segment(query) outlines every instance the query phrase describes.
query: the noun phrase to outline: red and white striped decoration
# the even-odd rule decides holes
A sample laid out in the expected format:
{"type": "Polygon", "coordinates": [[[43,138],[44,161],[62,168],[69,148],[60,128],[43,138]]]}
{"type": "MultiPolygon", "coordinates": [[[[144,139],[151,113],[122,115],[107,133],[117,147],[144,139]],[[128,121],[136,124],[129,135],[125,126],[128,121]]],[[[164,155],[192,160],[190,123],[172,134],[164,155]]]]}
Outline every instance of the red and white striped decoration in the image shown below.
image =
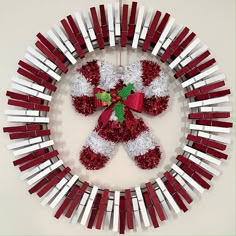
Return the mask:
{"type": "MultiPolygon", "coordinates": [[[[24,108],[20,110],[7,110],[8,121],[22,123],[17,126],[4,127],[3,131],[9,133],[10,139],[21,139],[7,146],[16,156],[13,164],[19,167],[22,172],[21,179],[26,180],[30,186],[29,194],[37,193],[42,199],[41,205],[48,205],[52,208],[57,208],[55,218],[60,218],[63,214],[71,219],[71,223],[80,223],[89,228],[110,229],[123,235],[127,230],[151,226],[156,227],[161,226],[163,221],[182,211],[186,212],[190,203],[206,190],[210,188],[210,181],[214,175],[218,176],[220,172],[215,166],[226,161],[227,155],[223,153],[230,141],[229,135],[233,123],[213,120],[229,118],[232,107],[224,105],[230,100],[230,89],[221,90],[225,85],[224,81],[225,76],[219,73],[219,68],[207,47],[200,40],[189,28],[177,25],[172,17],[167,13],[147,11],[142,6],[138,7],[137,2],[133,2],[131,7],[125,4],[117,10],[118,5],[98,6],[101,19],[98,19],[98,11],[95,7],[91,8],[91,17],[87,15],[83,16],[78,12],[63,19],[47,32],[47,36],[37,34],[36,48],[29,47],[25,56],[26,61],[20,61],[18,72],[21,77],[14,77],[12,85],[13,91],[7,91],[9,105],[24,108]],[[185,96],[189,104],[191,111],[188,117],[191,121],[184,151],[177,156],[176,160],[162,176],[151,183],[147,182],[143,188],[127,189],[123,191],[111,191],[107,189],[101,189],[86,182],[82,183],[77,175],[71,175],[69,167],[64,166],[59,157],[60,151],[53,150],[53,140],[49,139],[50,130],[46,127],[49,120],[47,116],[52,95],[56,90],[56,84],[68,70],[68,65],[74,64],[88,53],[93,51],[97,48],[101,49],[115,46],[120,44],[123,48],[131,44],[133,48],[140,47],[144,52],[149,51],[175,70],[175,76],[180,82],[185,91],[185,96]],[[157,221],[156,214],[160,217],[157,221]]],[[[83,107],[77,107],[77,111],[91,114],[95,109],[86,105],[92,96],[91,85],[88,79],[92,77],[82,69],[81,82],[72,92],[74,104],[80,103],[83,107]],[[85,100],[80,100],[83,95],[85,100]]],[[[144,84],[144,89],[141,80],[136,85],[135,90],[145,89],[146,100],[145,111],[153,115],[159,114],[153,107],[157,100],[152,100],[153,90],[148,88],[148,84],[144,84]]],[[[96,62],[90,62],[103,79],[95,82],[102,83],[103,87],[109,89],[108,84],[113,82],[101,70],[105,63],[100,65],[96,62]]],[[[131,151],[143,134],[150,138],[150,145],[155,146],[148,130],[143,130],[139,135],[127,144],[131,151]]],[[[132,71],[137,71],[141,73],[143,64],[139,62],[131,66],[127,72],[132,76],[125,78],[138,80],[132,75],[132,71]]],[[[94,148],[90,138],[87,143],[87,147],[94,148]]],[[[112,65],[107,65],[110,69],[105,73],[113,73],[112,65]]],[[[113,149],[113,144],[109,142],[109,150],[113,149]]],[[[137,155],[142,151],[138,150],[131,155],[137,155]]],[[[92,134],[97,135],[96,128],[92,134]]],[[[76,86],[77,81],[71,81],[76,86]]],[[[159,86],[153,81],[153,86],[159,86]]],[[[110,155],[105,152],[100,154],[110,155]]],[[[159,94],[160,98],[165,94],[159,94]]]]}

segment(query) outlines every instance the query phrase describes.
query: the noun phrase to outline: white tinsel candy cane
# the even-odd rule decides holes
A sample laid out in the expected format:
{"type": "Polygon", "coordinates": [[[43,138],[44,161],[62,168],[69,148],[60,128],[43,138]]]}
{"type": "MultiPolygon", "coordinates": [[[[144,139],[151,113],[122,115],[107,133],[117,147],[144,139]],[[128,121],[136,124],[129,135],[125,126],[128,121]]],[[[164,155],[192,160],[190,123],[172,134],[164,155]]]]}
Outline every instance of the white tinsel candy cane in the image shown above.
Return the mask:
{"type": "MultiPolygon", "coordinates": [[[[126,67],[124,74],[118,73],[113,65],[104,62],[92,61],[83,66],[77,70],[77,74],[72,78],[71,89],[73,104],[78,112],[87,115],[92,114],[96,110],[94,93],[93,91],[95,87],[111,92],[130,83],[134,85],[134,92],[141,92],[145,94],[143,110],[152,115],[157,115],[166,109],[169,97],[168,92],[168,78],[160,69],[159,64],[149,61],[142,61],[134,63],[126,67]]],[[[133,158],[139,167],[145,169],[151,169],[158,165],[161,155],[159,147],[155,139],[150,133],[148,128],[141,118],[134,118],[131,126],[127,125],[126,122],[119,122],[113,112],[107,125],[104,127],[100,124],[98,124],[86,142],[80,155],[80,162],[88,169],[99,169],[103,167],[112,155],[117,143],[124,142],[127,150],[130,157],[133,158]]],[[[127,111],[124,116],[129,116],[127,111]]]]}

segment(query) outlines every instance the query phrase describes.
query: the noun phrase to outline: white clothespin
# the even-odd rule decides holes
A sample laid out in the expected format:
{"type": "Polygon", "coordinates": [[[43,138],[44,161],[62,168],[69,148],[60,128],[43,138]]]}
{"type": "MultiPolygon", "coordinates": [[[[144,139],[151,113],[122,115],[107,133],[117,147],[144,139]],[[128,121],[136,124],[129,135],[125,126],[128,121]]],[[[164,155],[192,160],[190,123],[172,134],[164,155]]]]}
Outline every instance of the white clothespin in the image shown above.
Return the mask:
{"type": "Polygon", "coordinates": [[[139,39],[141,32],[142,25],[144,16],[144,12],[145,10],[144,6],[140,6],[139,9],[137,20],[136,27],[135,26],[135,30],[132,46],[132,48],[137,48],[138,46],[139,39]]]}
{"type": "Polygon", "coordinates": [[[78,12],[76,12],[75,15],[76,20],[78,24],[82,34],[85,41],[85,43],[89,52],[90,52],[94,51],[93,46],[90,39],[85,26],[80,13],[78,12]]]}
{"type": "Polygon", "coordinates": [[[135,189],[137,197],[140,210],[143,221],[145,227],[149,227],[150,226],[150,222],[148,217],[147,210],[145,206],[144,200],[143,197],[141,190],[141,188],[139,187],[135,187],[135,189]]]}
{"type": "Polygon", "coordinates": [[[115,39],[114,24],[113,8],[112,4],[108,4],[107,7],[108,21],[109,37],[110,47],[116,46],[115,45],[115,39]]]}
{"type": "Polygon", "coordinates": [[[88,218],[90,214],[92,207],[94,201],[98,190],[98,187],[97,186],[93,186],[93,188],[90,194],[87,205],[86,206],[84,212],[82,216],[81,222],[79,222],[83,225],[86,225],[88,220],[88,218]]]}
{"type": "Polygon", "coordinates": [[[213,126],[206,126],[202,125],[190,124],[189,127],[189,129],[203,131],[215,132],[224,133],[230,133],[230,128],[219,127],[213,126]]]}
{"type": "Polygon", "coordinates": [[[186,66],[187,64],[199,56],[207,50],[209,48],[205,45],[203,45],[203,46],[194,52],[190,55],[184,60],[180,63],[182,67],[186,66]]]}
{"type": "Polygon", "coordinates": [[[3,112],[7,115],[18,116],[39,116],[39,111],[35,110],[5,110],[5,112],[3,112]]]}
{"type": "Polygon", "coordinates": [[[69,181],[64,177],[64,179],[63,177],[57,185],[56,183],[56,185],[52,190],[47,193],[46,198],[45,196],[41,203],[42,206],[44,206],[50,202],[57,193],[58,195],[58,193],[63,186],[69,181]]]}
{"type": "Polygon", "coordinates": [[[72,218],[71,221],[72,224],[77,224],[80,216],[83,210],[86,205],[87,201],[89,197],[89,194],[85,193],[84,193],[82,198],[77,209],[72,218]]]}
{"type": "Polygon", "coordinates": [[[112,212],[113,208],[113,200],[108,200],[106,211],[105,216],[105,221],[104,225],[108,228],[106,229],[110,229],[111,219],[112,212]]]}
{"type": "Polygon", "coordinates": [[[167,38],[162,46],[163,49],[166,50],[167,50],[167,49],[173,41],[178,34],[183,28],[183,25],[176,25],[173,31],[168,38],[167,38]]]}
{"type": "Polygon", "coordinates": [[[200,39],[198,38],[197,38],[193,40],[181,53],[172,63],[170,63],[169,67],[172,69],[174,69],[188,54],[200,43],[200,39]]]}
{"type": "Polygon", "coordinates": [[[115,36],[120,36],[121,34],[121,19],[120,21],[121,16],[120,11],[120,6],[119,2],[115,2],[115,36]]]}
{"type": "Polygon", "coordinates": [[[152,54],[156,56],[161,48],[164,42],[172,27],[175,21],[175,19],[171,17],[170,18],[163,31],[161,35],[152,52],[152,54]]]}
{"type": "Polygon", "coordinates": [[[50,205],[51,208],[55,208],[55,207],[61,200],[66,194],[78,179],[78,176],[77,175],[73,175],[73,176],[67,183],[60,192],[57,196],[52,202],[50,205]]]}
{"type": "Polygon", "coordinates": [[[31,88],[38,91],[43,92],[44,90],[46,88],[42,86],[32,82],[28,81],[24,79],[21,79],[15,76],[13,76],[12,79],[12,81],[18,84],[25,86],[29,88],[31,88]]]}
{"type": "Polygon", "coordinates": [[[180,213],[180,209],[179,207],[169,192],[160,178],[157,178],[156,181],[158,185],[167,199],[170,204],[174,210],[176,214],[179,214],[180,213]]]}
{"type": "Polygon", "coordinates": [[[181,176],[177,174],[175,177],[175,178],[179,183],[191,197],[193,199],[198,199],[198,197],[188,185],[181,177],[181,176]]]}
{"type": "Polygon", "coordinates": [[[8,122],[18,122],[23,123],[21,122],[32,123],[49,123],[49,118],[47,117],[37,117],[21,116],[8,116],[7,119],[8,117],[8,122]]]}
{"type": "Polygon", "coordinates": [[[87,11],[83,13],[84,18],[86,26],[87,26],[87,30],[89,34],[90,38],[92,41],[96,40],[96,36],[92,25],[91,20],[87,11]]]}
{"type": "Polygon", "coordinates": [[[133,212],[134,213],[135,225],[136,230],[137,232],[140,228],[141,230],[141,224],[140,215],[139,206],[137,198],[132,198],[133,212]]]}
{"type": "Polygon", "coordinates": [[[214,66],[210,68],[206,70],[205,70],[202,72],[191,78],[187,80],[182,83],[182,87],[185,88],[202,79],[203,79],[208,76],[214,73],[219,70],[219,67],[218,66],[214,66]]]}
{"type": "Polygon", "coordinates": [[[141,35],[140,34],[140,39],[145,40],[147,35],[148,30],[150,25],[154,10],[151,8],[149,8],[148,12],[147,12],[144,24],[142,28],[141,35]]]}
{"type": "Polygon", "coordinates": [[[53,70],[55,70],[57,67],[52,61],[48,59],[43,55],[40,53],[35,49],[29,46],[27,49],[28,52],[33,56],[39,60],[47,66],[53,70]]]}
{"type": "Polygon", "coordinates": [[[220,136],[212,134],[205,132],[199,131],[198,134],[199,137],[201,137],[217,141],[225,143],[230,144],[230,138],[220,136]]]}
{"type": "Polygon", "coordinates": [[[161,204],[166,217],[167,218],[171,218],[172,216],[171,211],[166,201],[165,200],[165,199],[161,190],[159,189],[158,189],[155,191],[159,200],[161,204]]]}
{"type": "Polygon", "coordinates": [[[8,145],[7,146],[8,150],[10,150],[26,146],[31,145],[33,144],[42,142],[42,138],[40,137],[35,137],[37,138],[33,138],[22,141],[12,143],[8,145]]]}
{"type": "Polygon", "coordinates": [[[21,180],[25,180],[34,175],[43,170],[52,164],[50,160],[48,160],[44,162],[39,165],[32,168],[24,172],[20,177],[21,180]]]}
{"type": "Polygon", "coordinates": [[[61,76],[60,76],[55,72],[48,67],[37,59],[30,54],[28,53],[26,53],[25,56],[25,58],[40,69],[49,75],[53,78],[58,81],[61,79],[61,76]]]}
{"type": "Polygon", "coordinates": [[[25,154],[31,152],[38,150],[42,148],[48,147],[53,145],[54,144],[53,140],[48,140],[50,141],[47,141],[40,143],[29,146],[15,151],[13,153],[14,156],[17,156],[25,154]]]}
{"type": "Polygon", "coordinates": [[[232,107],[230,106],[224,107],[226,106],[222,107],[219,106],[215,107],[211,106],[209,107],[200,107],[200,111],[203,112],[230,112],[232,111],[232,107]]]}
{"type": "Polygon", "coordinates": [[[12,88],[27,94],[43,99],[49,101],[51,101],[52,97],[51,96],[37,91],[23,86],[15,83],[12,83],[12,88]]]}
{"type": "Polygon", "coordinates": [[[55,24],[54,23],[53,28],[56,32],[61,40],[62,40],[65,45],[69,50],[72,54],[75,50],[75,48],[74,47],[66,35],[59,26],[60,25],[55,24]]]}
{"type": "Polygon", "coordinates": [[[224,96],[222,97],[218,97],[204,100],[200,101],[194,102],[189,103],[189,108],[193,108],[198,107],[209,105],[222,103],[224,102],[228,102],[229,100],[229,96],[224,96]]]}
{"type": "Polygon", "coordinates": [[[193,179],[181,169],[175,164],[173,164],[171,168],[177,172],[175,173],[177,173],[191,185],[195,188],[201,193],[203,193],[205,191],[203,187],[201,186],[193,179]]]}
{"type": "Polygon", "coordinates": [[[209,78],[198,82],[194,84],[193,85],[195,89],[202,87],[206,85],[208,85],[212,83],[216,82],[220,80],[224,80],[225,78],[225,74],[218,74],[220,75],[213,76],[209,78]]]}
{"type": "Polygon", "coordinates": [[[221,161],[220,160],[210,156],[210,155],[204,153],[193,148],[186,145],[187,146],[184,146],[183,150],[189,153],[199,157],[210,162],[214,164],[219,165],[221,164],[221,161]]]}
{"type": "Polygon", "coordinates": [[[52,40],[58,47],[66,57],[72,64],[75,64],[76,62],[76,60],[69,50],[61,41],[55,34],[52,30],[49,30],[47,33],[48,35],[52,40]]]}
{"type": "Polygon", "coordinates": [[[114,232],[118,232],[119,228],[119,213],[120,197],[120,193],[119,191],[115,191],[114,200],[113,216],[113,227],[112,227],[114,232]]]}
{"type": "Polygon", "coordinates": [[[221,175],[220,174],[220,172],[212,167],[201,160],[192,155],[190,155],[189,158],[189,160],[193,161],[194,163],[200,166],[211,173],[217,176],[221,175]]]}

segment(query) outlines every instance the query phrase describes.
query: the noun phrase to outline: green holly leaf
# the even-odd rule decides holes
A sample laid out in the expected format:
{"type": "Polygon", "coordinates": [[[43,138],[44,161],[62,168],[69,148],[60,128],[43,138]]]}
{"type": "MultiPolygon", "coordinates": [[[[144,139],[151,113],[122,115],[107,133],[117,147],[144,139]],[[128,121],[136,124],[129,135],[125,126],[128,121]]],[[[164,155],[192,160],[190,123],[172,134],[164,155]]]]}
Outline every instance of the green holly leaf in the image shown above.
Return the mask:
{"type": "Polygon", "coordinates": [[[129,95],[130,95],[132,90],[133,90],[134,86],[133,84],[129,83],[127,86],[122,88],[122,90],[118,91],[118,95],[124,100],[126,100],[129,95]]]}
{"type": "Polygon", "coordinates": [[[96,95],[97,99],[99,99],[103,102],[109,103],[108,104],[109,106],[112,102],[110,101],[112,101],[111,96],[110,94],[106,92],[101,92],[103,93],[97,93],[96,95]]]}
{"type": "Polygon", "coordinates": [[[113,109],[115,111],[115,115],[118,119],[118,121],[122,123],[124,120],[124,116],[125,112],[124,111],[124,107],[125,107],[123,103],[122,105],[122,103],[118,101],[115,105],[113,109]]]}

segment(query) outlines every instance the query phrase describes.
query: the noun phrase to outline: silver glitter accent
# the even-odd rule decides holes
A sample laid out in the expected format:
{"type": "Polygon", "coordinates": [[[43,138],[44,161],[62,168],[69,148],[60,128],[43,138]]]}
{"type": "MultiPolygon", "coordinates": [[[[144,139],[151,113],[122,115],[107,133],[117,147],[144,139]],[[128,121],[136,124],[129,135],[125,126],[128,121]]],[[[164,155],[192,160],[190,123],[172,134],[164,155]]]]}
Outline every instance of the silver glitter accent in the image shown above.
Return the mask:
{"type": "Polygon", "coordinates": [[[149,85],[149,86],[146,87],[145,86],[143,91],[145,95],[145,98],[149,98],[153,96],[160,97],[168,96],[169,94],[169,77],[165,72],[161,71],[160,74],[160,76],[153,80],[149,85]]]}
{"type": "Polygon", "coordinates": [[[72,78],[71,81],[71,95],[74,96],[93,96],[94,92],[94,87],[87,80],[81,73],[77,72],[76,73],[72,78]]]}
{"type": "Polygon", "coordinates": [[[156,141],[153,135],[148,131],[145,131],[139,135],[135,140],[131,140],[126,143],[126,147],[128,154],[131,158],[133,158],[140,155],[144,155],[146,153],[150,150],[152,150],[157,146],[158,146],[156,141]]]}
{"type": "Polygon", "coordinates": [[[115,148],[116,144],[114,142],[108,141],[104,139],[100,136],[96,133],[98,132],[93,131],[86,141],[86,145],[84,146],[90,147],[93,151],[93,152],[102,154],[103,155],[110,158],[115,148]]]}

